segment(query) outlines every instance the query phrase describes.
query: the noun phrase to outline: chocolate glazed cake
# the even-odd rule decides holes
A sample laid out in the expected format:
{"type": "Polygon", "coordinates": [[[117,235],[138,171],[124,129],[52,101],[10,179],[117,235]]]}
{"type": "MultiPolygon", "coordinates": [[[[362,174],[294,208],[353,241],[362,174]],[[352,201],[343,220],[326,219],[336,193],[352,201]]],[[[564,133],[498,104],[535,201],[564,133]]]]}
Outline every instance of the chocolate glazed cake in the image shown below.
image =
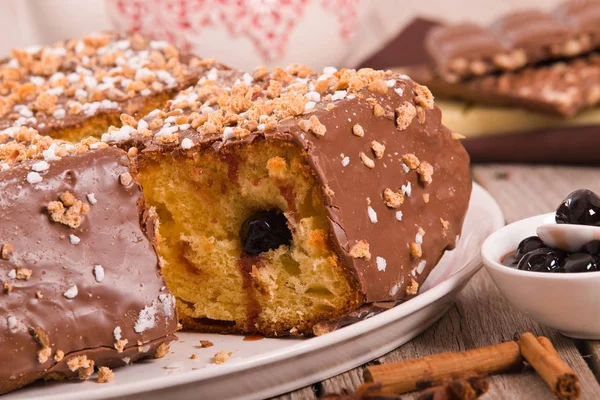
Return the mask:
{"type": "Polygon", "coordinates": [[[125,152],[92,139],[73,145],[40,136],[32,129],[23,127],[16,131],[11,142],[0,146],[0,281],[2,285],[0,296],[0,395],[39,379],[88,379],[96,367],[118,367],[145,357],[160,357],[165,354],[177,328],[174,299],[166,289],[159,273],[158,260],[152,245],[156,219],[144,204],[140,187],[130,172],[130,162],[125,152]]]}
{"type": "Polygon", "coordinates": [[[441,125],[439,112],[428,89],[412,81],[409,77],[371,69],[353,70],[327,68],[320,75],[300,64],[270,72],[260,67],[250,75],[215,64],[195,86],[182,92],[162,110],[155,110],[139,122],[125,115],[123,127],[111,129],[102,140],[120,145],[134,158],[146,200],[156,209],[160,222],[158,248],[165,280],[176,298],[179,316],[186,329],[221,332],[260,332],[267,335],[322,334],[361,308],[395,304],[417,294],[420,286],[446,250],[453,248],[461,229],[471,191],[468,157],[457,136],[441,125]]]}

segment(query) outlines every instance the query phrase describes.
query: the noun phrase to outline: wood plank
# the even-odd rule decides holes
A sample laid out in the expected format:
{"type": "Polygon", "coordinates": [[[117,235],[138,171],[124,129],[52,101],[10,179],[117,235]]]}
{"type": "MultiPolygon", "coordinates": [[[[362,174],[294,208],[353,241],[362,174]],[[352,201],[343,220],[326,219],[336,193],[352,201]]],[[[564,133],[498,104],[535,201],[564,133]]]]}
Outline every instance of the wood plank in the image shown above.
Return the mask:
{"type": "MultiPolygon", "coordinates": [[[[600,372],[600,345],[596,342],[579,341],[575,342],[546,327],[531,320],[518,311],[512,308],[500,293],[485,270],[480,270],[459,296],[456,303],[442,319],[415,339],[376,361],[381,362],[390,362],[414,358],[447,351],[459,351],[500,342],[511,338],[516,333],[529,330],[549,337],[565,360],[580,376],[583,392],[582,399],[600,399],[600,386],[576,345],[590,353],[590,365],[596,366],[600,372]]],[[[506,165],[474,166],[473,172],[475,179],[491,192],[501,206],[508,223],[541,213],[553,211],[563,198],[574,189],[585,187],[600,193],[600,181],[597,177],[598,168],[506,165]]],[[[537,399],[552,398],[550,391],[532,370],[490,377],[490,391],[485,399],[537,399]]],[[[343,390],[353,390],[362,383],[362,368],[358,368],[321,382],[319,393],[339,393],[343,390]]],[[[402,399],[414,399],[417,394],[406,394],[402,399]]]]}

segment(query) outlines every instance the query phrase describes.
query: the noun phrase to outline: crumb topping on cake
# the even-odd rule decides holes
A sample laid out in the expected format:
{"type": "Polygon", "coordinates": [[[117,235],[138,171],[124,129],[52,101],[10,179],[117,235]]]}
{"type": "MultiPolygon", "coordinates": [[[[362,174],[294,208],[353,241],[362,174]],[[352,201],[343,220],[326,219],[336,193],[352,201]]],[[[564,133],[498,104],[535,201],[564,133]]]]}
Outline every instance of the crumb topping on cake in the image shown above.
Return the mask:
{"type": "Polygon", "coordinates": [[[126,36],[110,33],[104,33],[73,40],[62,41],[49,46],[33,46],[23,49],[13,49],[10,56],[0,62],[0,131],[10,127],[31,126],[43,131],[60,127],[70,120],[81,119],[105,112],[123,112],[127,103],[170,90],[179,88],[188,83],[199,67],[203,67],[206,62],[180,53],[176,48],[166,42],[149,40],[137,34],[126,36]]]}

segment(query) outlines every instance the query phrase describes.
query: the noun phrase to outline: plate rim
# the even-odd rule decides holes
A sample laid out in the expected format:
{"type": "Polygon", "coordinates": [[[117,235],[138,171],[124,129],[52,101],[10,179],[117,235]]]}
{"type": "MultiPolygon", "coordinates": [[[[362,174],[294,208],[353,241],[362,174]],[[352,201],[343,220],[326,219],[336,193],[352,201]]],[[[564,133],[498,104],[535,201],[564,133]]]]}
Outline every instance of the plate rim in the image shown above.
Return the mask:
{"type": "MultiPolygon", "coordinates": [[[[243,359],[234,360],[217,368],[203,368],[155,378],[141,385],[135,382],[128,382],[121,385],[101,388],[101,395],[97,398],[108,399],[124,396],[141,395],[154,391],[187,384],[209,380],[218,376],[220,378],[240,373],[251,368],[259,368],[264,365],[283,361],[301,354],[317,352],[334,344],[344,342],[360,335],[390,324],[399,319],[404,318],[435,302],[449,293],[463,280],[466,275],[473,275],[482,267],[481,250],[474,252],[473,257],[465,262],[465,266],[455,273],[425,292],[403,303],[399,306],[383,312],[372,317],[347,326],[332,332],[293,344],[284,351],[278,350],[271,350],[261,354],[243,359]]],[[[498,203],[485,188],[473,181],[471,199],[480,198],[491,218],[492,233],[497,231],[505,225],[504,215],[498,203]]],[[[61,400],[76,399],[77,393],[68,393],[60,396],[61,400]]],[[[52,394],[41,399],[45,400],[58,400],[57,395],[52,394]]]]}

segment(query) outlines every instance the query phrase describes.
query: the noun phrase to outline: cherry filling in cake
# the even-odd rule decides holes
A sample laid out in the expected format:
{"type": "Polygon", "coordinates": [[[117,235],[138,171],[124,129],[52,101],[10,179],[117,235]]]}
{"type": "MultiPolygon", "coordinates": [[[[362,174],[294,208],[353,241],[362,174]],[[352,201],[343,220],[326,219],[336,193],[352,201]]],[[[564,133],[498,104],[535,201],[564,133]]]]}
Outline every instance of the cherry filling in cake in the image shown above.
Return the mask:
{"type": "Polygon", "coordinates": [[[235,332],[261,332],[271,335],[293,333],[312,333],[312,326],[319,321],[341,317],[358,306],[362,300],[352,273],[343,264],[330,243],[329,223],[321,188],[301,149],[289,141],[260,139],[252,143],[227,146],[217,151],[211,147],[188,153],[173,153],[167,156],[151,152],[140,157],[139,176],[149,205],[155,207],[160,219],[158,252],[162,260],[162,271],[168,286],[176,297],[179,315],[185,328],[235,332]]]}
{"type": "Polygon", "coordinates": [[[251,255],[257,255],[261,253],[276,249],[283,245],[289,246],[292,239],[292,235],[287,223],[287,219],[281,211],[277,210],[270,210],[268,211],[258,211],[244,221],[240,230],[240,239],[242,247],[244,253],[251,255]]]}

